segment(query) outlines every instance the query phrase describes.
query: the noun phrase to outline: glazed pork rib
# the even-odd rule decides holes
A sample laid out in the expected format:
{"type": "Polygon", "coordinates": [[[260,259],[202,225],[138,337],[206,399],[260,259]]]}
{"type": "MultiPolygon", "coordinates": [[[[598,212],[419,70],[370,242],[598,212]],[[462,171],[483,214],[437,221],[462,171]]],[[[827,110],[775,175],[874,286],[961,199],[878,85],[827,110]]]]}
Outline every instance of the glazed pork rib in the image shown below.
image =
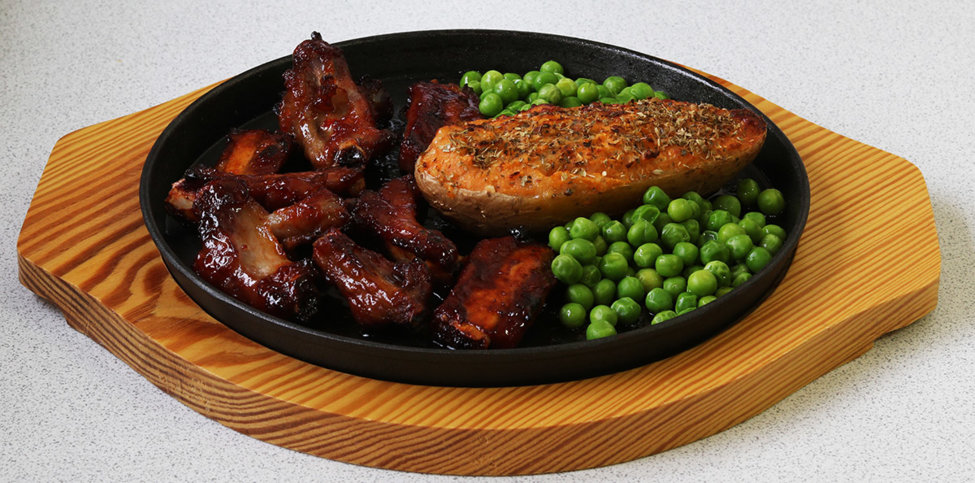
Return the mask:
{"type": "Polygon", "coordinates": [[[427,268],[420,260],[415,258],[407,262],[393,263],[378,253],[360,246],[339,230],[334,229],[327,232],[314,243],[313,259],[324,273],[327,280],[335,286],[347,301],[354,319],[365,328],[374,329],[392,325],[416,328],[428,310],[427,306],[431,293],[430,275],[427,268]]]}
{"type": "Polygon", "coordinates": [[[210,283],[220,288],[226,293],[258,309],[274,315],[290,319],[307,320],[317,311],[320,301],[320,293],[317,285],[318,273],[313,264],[306,262],[294,262],[288,259],[282,247],[267,225],[268,212],[248,196],[246,186],[230,178],[210,182],[200,190],[194,206],[199,221],[198,228],[203,244],[194,264],[195,271],[210,283]]]}
{"type": "Polygon", "coordinates": [[[341,228],[349,218],[349,214],[342,199],[330,191],[323,188],[297,203],[278,209],[268,215],[267,223],[271,231],[286,248],[293,249],[298,246],[310,243],[323,233],[332,228],[341,228]]]}
{"type": "Polygon", "coordinates": [[[448,284],[459,267],[459,257],[456,245],[439,231],[425,227],[417,221],[417,208],[416,201],[419,195],[411,176],[407,175],[387,182],[378,192],[369,190],[362,191],[352,212],[354,221],[357,227],[378,239],[384,244],[386,250],[395,260],[406,261],[418,257],[428,264],[434,279],[443,284],[448,284]]]}
{"type": "Polygon", "coordinates": [[[235,130],[228,135],[228,145],[222,153],[216,168],[220,172],[249,175],[260,175],[277,173],[289,156],[292,143],[291,136],[258,129],[252,130],[235,130]]]}
{"type": "Polygon", "coordinates": [[[315,32],[310,40],[303,41],[293,52],[293,67],[284,73],[285,90],[279,111],[279,124],[282,132],[290,133],[303,148],[306,156],[317,170],[338,166],[362,166],[379,151],[388,146],[392,138],[391,132],[377,128],[373,113],[378,111],[371,101],[375,96],[374,88],[365,93],[353,80],[342,51],[323,41],[319,33],[315,32]]]}
{"type": "Polygon", "coordinates": [[[197,191],[211,181],[222,179],[238,180],[246,186],[251,196],[267,210],[277,210],[297,203],[322,189],[326,189],[340,195],[355,196],[364,188],[365,183],[362,170],[357,168],[337,167],[319,171],[314,171],[261,175],[237,175],[210,168],[199,167],[188,170],[182,179],[174,183],[165,201],[168,210],[173,214],[190,221],[196,220],[193,210],[193,203],[197,196],[197,191]]]}
{"type": "Polygon", "coordinates": [[[463,89],[454,84],[442,84],[434,82],[418,82],[409,87],[409,106],[406,112],[406,122],[400,150],[399,165],[404,172],[412,173],[417,158],[427,147],[440,127],[476,120],[482,117],[478,108],[478,98],[470,88],[463,89]]]}
{"type": "Polygon", "coordinates": [[[511,348],[517,345],[540,311],[556,280],[549,269],[554,254],[548,247],[534,243],[520,243],[513,236],[482,240],[475,246],[455,286],[442,304],[435,310],[432,323],[435,341],[444,346],[457,349],[511,348]]]}

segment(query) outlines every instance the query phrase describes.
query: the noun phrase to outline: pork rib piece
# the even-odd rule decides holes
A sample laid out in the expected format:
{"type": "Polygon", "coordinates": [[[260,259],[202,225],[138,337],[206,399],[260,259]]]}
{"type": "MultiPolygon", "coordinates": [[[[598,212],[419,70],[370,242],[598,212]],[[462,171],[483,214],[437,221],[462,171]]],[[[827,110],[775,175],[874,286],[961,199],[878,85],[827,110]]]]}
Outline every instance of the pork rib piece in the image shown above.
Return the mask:
{"type": "Polygon", "coordinates": [[[470,88],[463,89],[454,84],[442,84],[434,82],[418,82],[409,87],[409,106],[407,110],[403,138],[400,149],[399,166],[404,172],[413,173],[416,160],[427,147],[440,127],[462,123],[482,118],[478,106],[478,98],[470,88]]]}
{"type": "Polygon", "coordinates": [[[448,284],[459,267],[459,257],[456,245],[439,231],[425,227],[417,221],[417,208],[416,201],[419,194],[411,176],[407,175],[387,182],[378,192],[366,190],[361,193],[352,213],[356,226],[381,240],[390,256],[399,261],[406,261],[418,257],[427,263],[435,280],[442,284],[448,284]]]}
{"type": "Polygon", "coordinates": [[[289,135],[274,133],[265,130],[255,129],[253,130],[235,130],[228,135],[228,144],[222,153],[216,168],[219,171],[236,174],[255,175],[260,175],[277,173],[288,157],[291,149],[292,141],[289,135]]]}
{"type": "Polygon", "coordinates": [[[517,345],[540,311],[556,280],[549,269],[554,254],[548,247],[534,243],[520,243],[513,236],[481,240],[475,247],[449,296],[435,311],[432,324],[435,341],[443,346],[460,349],[512,348],[517,345]]]}
{"type": "Polygon", "coordinates": [[[393,136],[389,131],[377,129],[373,113],[376,109],[369,100],[375,91],[364,92],[354,82],[343,54],[340,50],[323,41],[319,33],[313,32],[311,40],[302,41],[293,52],[293,67],[284,73],[285,89],[279,112],[279,124],[282,132],[290,133],[303,148],[306,156],[317,170],[337,166],[362,166],[379,151],[388,146],[393,136]]]}
{"type": "Polygon", "coordinates": [[[418,258],[407,262],[394,263],[377,253],[359,245],[338,229],[332,229],[314,242],[313,260],[323,271],[327,280],[333,284],[346,299],[354,319],[365,328],[372,329],[393,325],[417,328],[427,311],[427,305],[431,292],[430,276],[427,268],[418,258]]]}
{"type": "Polygon", "coordinates": [[[224,179],[210,182],[199,191],[194,206],[199,221],[198,228],[203,244],[194,264],[195,271],[202,277],[228,294],[262,311],[288,319],[307,320],[318,310],[320,295],[317,283],[319,275],[313,264],[305,262],[293,262],[285,256],[284,250],[266,224],[269,213],[247,195],[247,188],[236,180],[224,179]]]}

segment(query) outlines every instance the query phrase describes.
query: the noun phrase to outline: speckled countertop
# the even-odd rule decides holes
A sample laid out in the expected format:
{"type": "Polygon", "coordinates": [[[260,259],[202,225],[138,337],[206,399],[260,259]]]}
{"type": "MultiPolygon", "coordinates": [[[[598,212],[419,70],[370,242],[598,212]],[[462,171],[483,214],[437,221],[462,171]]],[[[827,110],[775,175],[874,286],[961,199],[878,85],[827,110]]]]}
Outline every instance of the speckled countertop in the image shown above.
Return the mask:
{"type": "Polygon", "coordinates": [[[975,480],[975,293],[973,289],[975,198],[971,145],[975,145],[973,74],[975,66],[975,11],[962,2],[816,2],[801,6],[766,1],[731,7],[731,2],[615,2],[499,3],[484,1],[434,8],[430,2],[265,2],[250,6],[221,2],[0,1],[0,126],[6,142],[0,151],[2,266],[0,293],[0,480],[27,480],[444,481],[461,479],[363,468],[282,449],[227,429],[167,396],[97,344],[68,327],[58,310],[21,286],[17,280],[16,241],[26,210],[55,141],[73,130],[144,109],[287,54],[314,29],[333,41],[399,31],[451,28],[490,28],[560,33],[618,45],[694,67],[732,81],[819,125],[916,163],[927,181],[941,242],[943,268],[938,308],[912,325],[882,338],[865,355],[827,374],[752,419],[716,435],[664,453],[607,468],[526,478],[552,482],[598,480],[731,481],[975,480]]]}

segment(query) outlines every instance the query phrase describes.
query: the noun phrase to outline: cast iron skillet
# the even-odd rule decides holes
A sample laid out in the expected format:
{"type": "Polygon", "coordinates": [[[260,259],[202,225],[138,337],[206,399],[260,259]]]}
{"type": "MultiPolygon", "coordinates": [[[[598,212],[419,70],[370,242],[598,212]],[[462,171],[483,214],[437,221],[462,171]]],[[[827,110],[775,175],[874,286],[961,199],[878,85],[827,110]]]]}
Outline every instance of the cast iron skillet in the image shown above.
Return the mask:
{"type": "MultiPolygon", "coordinates": [[[[769,266],[730,294],[697,310],[654,326],[647,326],[597,341],[580,341],[578,336],[558,335],[553,306],[531,331],[522,348],[484,351],[455,351],[438,348],[422,340],[368,337],[358,331],[341,302],[336,299],[313,325],[302,325],[265,314],[231,298],[198,277],[191,268],[200,243],[192,228],[184,227],[166,213],[163,202],[169,188],[189,166],[199,163],[214,164],[231,128],[277,128],[272,110],[283,92],[282,73],[292,65],[290,55],[264,64],[234,77],[201,97],[174,119],[157,140],[144,165],[140,187],[140,200],[145,223],[170,273],[185,292],[213,317],[240,333],[272,349],[313,364],[367,377],[418,384],[465,386],[498,386],[549,383],[606,374],[662,359],[702,342],[744,316],[771,292],[788,270],[808,215],[809,187],[803,163],[787,137],[767,118],[769,135],[761,154],[745,174],[757,178],[763,186],[775,186],[785,194],[788,210],[778,221],[790,235],[769,266]]],[[[454,82],[464,70],[500,68],[504,72],[528,72],[550,58],[561,61],[569,75],[599,79],[618,74],[633,82],[640,79],[680,100],[711,103],[720,107],[757,109],[723,87],[674,64],[647,55],[614,46],[562,36],[507,31],[451,30],[391,34],[340,42],[354,76],[368,75],[383,81],[399,110],[404,105],[407,88],[414,81],[437,78],[454,82]]]]}

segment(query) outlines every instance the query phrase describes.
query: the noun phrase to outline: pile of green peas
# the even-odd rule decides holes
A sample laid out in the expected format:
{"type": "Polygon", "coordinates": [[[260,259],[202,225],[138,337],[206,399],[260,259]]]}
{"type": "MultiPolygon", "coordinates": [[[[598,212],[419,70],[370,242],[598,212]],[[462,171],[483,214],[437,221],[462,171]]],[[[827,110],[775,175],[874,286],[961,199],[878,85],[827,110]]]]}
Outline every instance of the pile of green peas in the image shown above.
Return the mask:
{"type": "Polygon", "coordinates": [[[483,73],[474,70],[466,72],[462,75],[458,84],[462,87],[467,85],[480,97],[479,110],[483,116],[492,118],[501,115],[511,115],[541,104],[551,104],[563,107],[575,107],[598,101],[609,104],[623,103],[653,97],[668,99],[667,93],[656,91],[647,83],[639,82],[629,85],[622,76],[609,76],[601,84],[592,79],[584,78],[573,79],[565,76],[563,67],[558,61],[550,60],[542,63],[538,70],[529,71],[522,76],[516,73],[502,73],[497,70],[489,70],[483,73]]]}
{"type": "Polygon", "coordinates": [[[718,194],[707,200],[693,190],[673,199],[659,187],[653,186],[644,193],[641,205],[628,211],[618,220],[599,212],[550,229],[548,245],[558,253],[551,265],[552,273],[565,287],[565,303],[558,312],[563,326],[576,330],[586,324],[586,338],[590,340],[615,335],[618,327],[634,326],[646,314],[657,324],[705,305],[728,293],[767,266],[773,255],[781,249],[786,238],[785,229],[771,222],[786,209],[784,195],[775,188],[762,189],[754,178],[742,178],[736,182],[735,194],[718,194]]]}

